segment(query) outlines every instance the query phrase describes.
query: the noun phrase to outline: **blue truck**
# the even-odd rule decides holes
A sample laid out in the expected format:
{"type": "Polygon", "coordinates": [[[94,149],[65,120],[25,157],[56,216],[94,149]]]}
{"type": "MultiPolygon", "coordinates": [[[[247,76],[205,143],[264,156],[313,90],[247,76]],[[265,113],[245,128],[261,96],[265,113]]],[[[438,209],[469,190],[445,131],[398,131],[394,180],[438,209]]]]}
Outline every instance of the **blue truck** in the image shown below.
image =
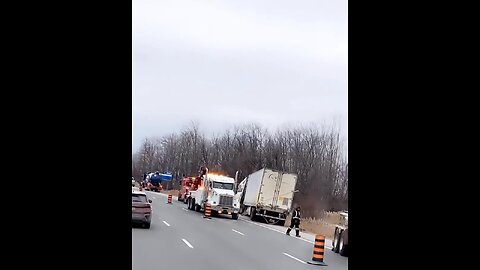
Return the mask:
{"type": "Polygon", "coordinates": [[[144,179],[147,183],[147,185],[146,190],[155,191],[155,192],[159,192],[163,189],[162,182],[167,181],[171,181],[172,179],[172,174],[166,173],[161,173],[157,171],[158,172],[152,173],[147,173],[144,175],[144,179]]]}

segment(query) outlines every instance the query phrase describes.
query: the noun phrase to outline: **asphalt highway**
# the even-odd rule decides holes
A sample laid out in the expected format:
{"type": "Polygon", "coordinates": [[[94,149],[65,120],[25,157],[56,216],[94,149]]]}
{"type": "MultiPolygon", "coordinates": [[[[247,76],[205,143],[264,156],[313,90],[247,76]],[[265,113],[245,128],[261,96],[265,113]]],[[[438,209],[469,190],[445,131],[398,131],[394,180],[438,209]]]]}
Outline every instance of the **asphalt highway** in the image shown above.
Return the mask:
{"type": "Polygon", "coordinates": [[[132,270],[152,270],[165,269],[178,270],[189,269],[202,270],[225,269],[234,270],[257,269],[261,270],[266,269],[286,270],[297,269],[311,269],[326,268],[334,270],[348,270],[348,258],[331,252],[331,241],[327,239],[324,260],[328,267],[312,265],[306,263],[312,259],[314,236],[301,232],[302,238],[295,238],[293,230],[290,237],[285,235],[286,228],[257,222],[252,222],[246,217],[240,216],[238,220],[233,220],[226,215],[209,219],[203,218],[203,213],[187,210],[186,205],[178,201],[173,197],[172,204],[167,204],[167,195],[146,191],[147,195],[152,201],[153,214],[151,228],[145,229],[139,226],[132,226],[132,270]]]}

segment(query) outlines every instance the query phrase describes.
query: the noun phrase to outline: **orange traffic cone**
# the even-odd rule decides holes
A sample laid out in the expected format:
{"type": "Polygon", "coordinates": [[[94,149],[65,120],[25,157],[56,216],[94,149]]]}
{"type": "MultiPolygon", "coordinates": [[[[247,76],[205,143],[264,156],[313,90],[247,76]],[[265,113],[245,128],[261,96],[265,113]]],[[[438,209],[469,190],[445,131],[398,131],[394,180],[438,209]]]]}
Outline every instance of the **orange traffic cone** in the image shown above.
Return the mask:
{"type": "Polygon", "coordinates": [[[210,220],[211,216],[211,205],[208,203],[205,204],[205,209],[204,218],[209,218],[210,220]]]}
{"type": "Polygon", "coordinates": [[[324,249],[325,241],[325,236],[321,235],[316,235],[315,240],[313,252],[312,260],[307,262],[309,264],[323,266],[327,266],[327,264],[323,262],[325,247],[324,249]]]}

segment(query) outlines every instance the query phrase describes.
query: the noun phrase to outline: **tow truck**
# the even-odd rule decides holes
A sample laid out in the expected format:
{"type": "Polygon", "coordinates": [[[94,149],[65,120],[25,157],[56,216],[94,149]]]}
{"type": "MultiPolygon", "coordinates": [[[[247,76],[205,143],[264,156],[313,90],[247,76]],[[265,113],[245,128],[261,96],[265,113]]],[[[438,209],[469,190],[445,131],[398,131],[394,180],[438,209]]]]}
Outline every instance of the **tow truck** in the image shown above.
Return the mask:
{"type": "Polygon", "coordinates": [[[208,173],[208,169],[205,167],[201,167],[199,176],[194,179],[188,194],[186,197],[189,210],[194,210],[198,212],[205,209],[205,204],[209,203],[211,207],[212,215],[224,214],[231,215],[232,219],[237,220],[238,218],[239,206],[234,206],[233,202],[235,179],[230,177],[218,174],[208,173]]]}

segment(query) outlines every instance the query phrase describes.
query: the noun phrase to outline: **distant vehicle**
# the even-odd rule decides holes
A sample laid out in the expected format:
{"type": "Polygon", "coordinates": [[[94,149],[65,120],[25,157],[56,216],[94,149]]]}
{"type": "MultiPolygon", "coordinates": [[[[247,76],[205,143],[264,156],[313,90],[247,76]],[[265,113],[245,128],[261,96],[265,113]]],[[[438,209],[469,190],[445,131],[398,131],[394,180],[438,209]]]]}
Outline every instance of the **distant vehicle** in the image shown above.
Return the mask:
{"type": "Polygon", "coordinates": [[[337,225],[335,229],[334,237],[332,245],[333,246],[332,250],[336,253],[338,253],[343,256],[348,256],[348,211],[342,211],[344,212],[340,212],[341,218],[342,216],[342,221],[343,225],[337,225]]]}
{"type": "Polygon", "coordinates": [[[148,199],[146,193],[132,189],[132,223],[140,223],[149,230],[151,223],[152,211],[151,206],[152,200],[148,199]]]}
{"type": "Polygon", "coordinates": [[[145,181],[147,181],[146,190],[154,191],[155,192],[159,192],[163,190],[163,187],[161,183],[163,181],[171,181],[172,177],[172,175],[167,173],[161,173],[157,171],[158,172],[153,173],[149,173],[145,174],[145,181]]]}
{"type": "Polygon", "coordinates": [[[280,171],[264,168],[247,176],[239,185],[237,192],[235,196],[234,204],[239,205],[240,213],[250,216],[251,220],[263,219],[266,223],[277,224],[283,226],[292,206],[297,180],[297,175],[280,171]]]}

